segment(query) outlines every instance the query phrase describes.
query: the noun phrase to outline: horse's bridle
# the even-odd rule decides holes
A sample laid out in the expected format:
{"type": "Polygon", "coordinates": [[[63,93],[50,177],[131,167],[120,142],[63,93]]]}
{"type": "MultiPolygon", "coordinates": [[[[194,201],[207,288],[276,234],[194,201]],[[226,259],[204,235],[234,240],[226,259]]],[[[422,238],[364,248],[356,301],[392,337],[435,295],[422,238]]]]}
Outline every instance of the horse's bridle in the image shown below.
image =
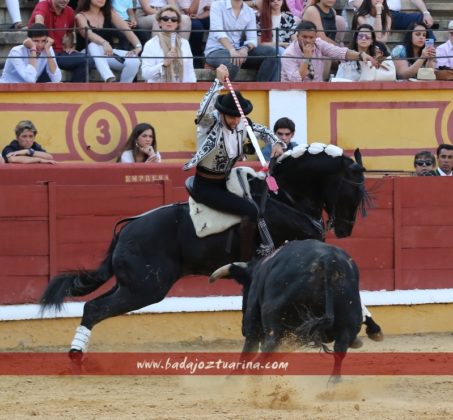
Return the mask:
{"type": "MultiPolygon", "coordinates": [[[[333,214],[329,214],[328,217],[326,224],[326,230],[329,231],[335,227],[335,221],[338,220],[350,226],[354,226],[354,225],[356,221],[357,213],[357,209],[352,220],[350,220],[343,218],[337,218],[335,214],[335,206],[332,213],[333,214]]],[[[352,181],[343,177],[342,179],[339,187],[341,188],[341,183],[345,182],[346,183],[353,185],[359,188],[364,186],[365,180],[360,182],[358,182],[352,181]]]]}

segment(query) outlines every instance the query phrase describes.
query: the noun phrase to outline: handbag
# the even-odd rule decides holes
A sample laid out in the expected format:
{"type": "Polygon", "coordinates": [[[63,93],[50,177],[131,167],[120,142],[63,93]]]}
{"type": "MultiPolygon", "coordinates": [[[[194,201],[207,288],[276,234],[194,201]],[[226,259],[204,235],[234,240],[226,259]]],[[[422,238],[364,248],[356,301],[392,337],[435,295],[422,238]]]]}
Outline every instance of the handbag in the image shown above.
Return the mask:
{"type": "Polygon", "coordinates": [[[436,75],[433,68],[420,68],[417,73],[417,80],[422,80],[427,81],[436,80],[436,75]]]}
{"type": "Polygon", "coordinates": [[[442,70],[435,70],[436,79],[438,80],[453,81],[453,70],[448,69],[444,69],[442,70]]]}
{"type": "Polygon", "coordinates": [[[386,59],[381,63],[382,67],[378,68],[372,67],[370,63],[361,63],[361,73],[359,81],[396,81],[396,71],[394,63],[392,59],[386,59]]]}

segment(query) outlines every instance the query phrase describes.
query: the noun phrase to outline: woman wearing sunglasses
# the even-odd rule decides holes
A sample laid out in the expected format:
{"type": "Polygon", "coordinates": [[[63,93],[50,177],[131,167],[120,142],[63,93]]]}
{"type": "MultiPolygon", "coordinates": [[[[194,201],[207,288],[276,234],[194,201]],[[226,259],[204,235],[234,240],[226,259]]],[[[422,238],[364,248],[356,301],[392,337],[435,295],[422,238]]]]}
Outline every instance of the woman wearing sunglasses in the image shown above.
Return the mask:
{"type": "Polygon", "coordinates": [[[388,59],[389,53],[384,44],[376,40],[376,34],[371,25],[367,24],[363,24],[358,27],[351,42],[351,50],[366,54],[375,58],[378,64],[375,68],[367,63],[355,61],[345,61],[340,64],[336,77],[333,81],[392,81],[396,80],[396,70],[392,60],[388,59]]]}
{"type": "MultiPolygon", "coordinates": [[[[176,5],[182,7],[179,1],[167,0],[138,0],[135,2],[137,7],[136,11],[137,25],[137,29],[141,30],[144,38],[148,41],[151,37],[155,35],[160,31],[159,22],[157,19],[157,13],[164,7],[170,4],[176,5]]],[[[191,18],[187,15],[182,15],[180,24],[181,34],[185,39],[189,39],[192,27],[191,18]]]]}
{"type": "Polygon", "coordinates": [[[167,5],[157,12],[156,18],[160,25],[161,31],[145,44],[142,56],[142,76],[146,81],[151,83],[160,82],[184,82],[191,83],[196,82],[192,53],[188,41],[180,36],[178,32],[181,19],[181,14],[175,6],[167,5]]]}

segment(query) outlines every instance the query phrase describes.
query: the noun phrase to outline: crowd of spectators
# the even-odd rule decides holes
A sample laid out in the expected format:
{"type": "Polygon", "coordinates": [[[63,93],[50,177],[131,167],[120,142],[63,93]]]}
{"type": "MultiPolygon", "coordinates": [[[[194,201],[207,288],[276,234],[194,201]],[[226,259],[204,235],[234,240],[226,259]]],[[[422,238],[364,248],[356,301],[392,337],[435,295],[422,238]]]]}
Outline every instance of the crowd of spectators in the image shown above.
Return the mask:
{"type": "MultiPolygon", "coordinates": [[[[140,69],[143,80],[150,82],[196,82],[195,68],[217,68],[221,63],[228,67],[231,80],[235,80],[239,69],[255,69],[257,81],[326,81],[330,79],[356,81],[411,79],[423,78],[421,74],[434,74],[435,70],[453,70],[453,20],[448,26],[449,40],[436,48],[433,30],[436,26],[423,0],[411,0],[418,12],[408,13],[401,10],[401,0],[347,0],[355,10],[351,23],[334,9],[335,0],[170,0],[79,0],[75,11],[69,4],[69,0],[41,0],[36,4],[28,24],[28,39],[9,52],[1,83],[30,82],[60,82],[60,70],[71,71],[71,82],[88,82],[91,69],[96,68],[102,80],[106,82],[116,81],[119,72],[119,82],[135,82],[140,69]],[[394,30],[406,31],[403,42],[393,48],[389,48],[390,35],[394,30]],[[31,32],[48,30],[46,47],[40,48],[31,32]],[[57,70],[52,70],[54,66],[50,58],[56,63],[57,70]]],[[[15,7],[19,0],[7,0],[14,29],[24,28],[22,20],[15,7]]]]}

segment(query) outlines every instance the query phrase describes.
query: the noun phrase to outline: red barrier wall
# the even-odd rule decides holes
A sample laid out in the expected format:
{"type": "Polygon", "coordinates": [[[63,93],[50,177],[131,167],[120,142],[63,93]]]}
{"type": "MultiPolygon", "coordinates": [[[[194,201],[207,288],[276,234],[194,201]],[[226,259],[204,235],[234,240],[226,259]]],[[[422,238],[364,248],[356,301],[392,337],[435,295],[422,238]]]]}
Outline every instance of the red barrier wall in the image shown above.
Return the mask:
{"type": "MultiPolygon", "coordinates": [[[[0,169],[0,262],[2,269],[0,276],[0,304],[35,302],[43,290],[50,277],[61,271],[70,269],[91,268],[97,265],[107,249],[115,222],[123,217],[138,214],[161,205],[186,200],[187,196],[183,184],[189,173],[181,171],[181,164],[144,165],[92,164],[69,164],[56,166],[26,165],[3,165],[0,169]]],[[[351,238],[338,240],[329,235],[329,241],[346,249],[358,263],[361,273],[361,290],[433,288],[453,288],[453,247],[451,240],[453,229],[451,178],[390,178],[368,179],[367,186],[375,198],[375,205],[365,220],[359,218],[351,238]]],[[[233,281],[225,280],[209,286],[203,277],[188,277],[177,283],[171,291],[172,296],[239,295],[240,289],[233,281]]],[[[109,283],[102,290],[109,288],[109,283]]]]}

